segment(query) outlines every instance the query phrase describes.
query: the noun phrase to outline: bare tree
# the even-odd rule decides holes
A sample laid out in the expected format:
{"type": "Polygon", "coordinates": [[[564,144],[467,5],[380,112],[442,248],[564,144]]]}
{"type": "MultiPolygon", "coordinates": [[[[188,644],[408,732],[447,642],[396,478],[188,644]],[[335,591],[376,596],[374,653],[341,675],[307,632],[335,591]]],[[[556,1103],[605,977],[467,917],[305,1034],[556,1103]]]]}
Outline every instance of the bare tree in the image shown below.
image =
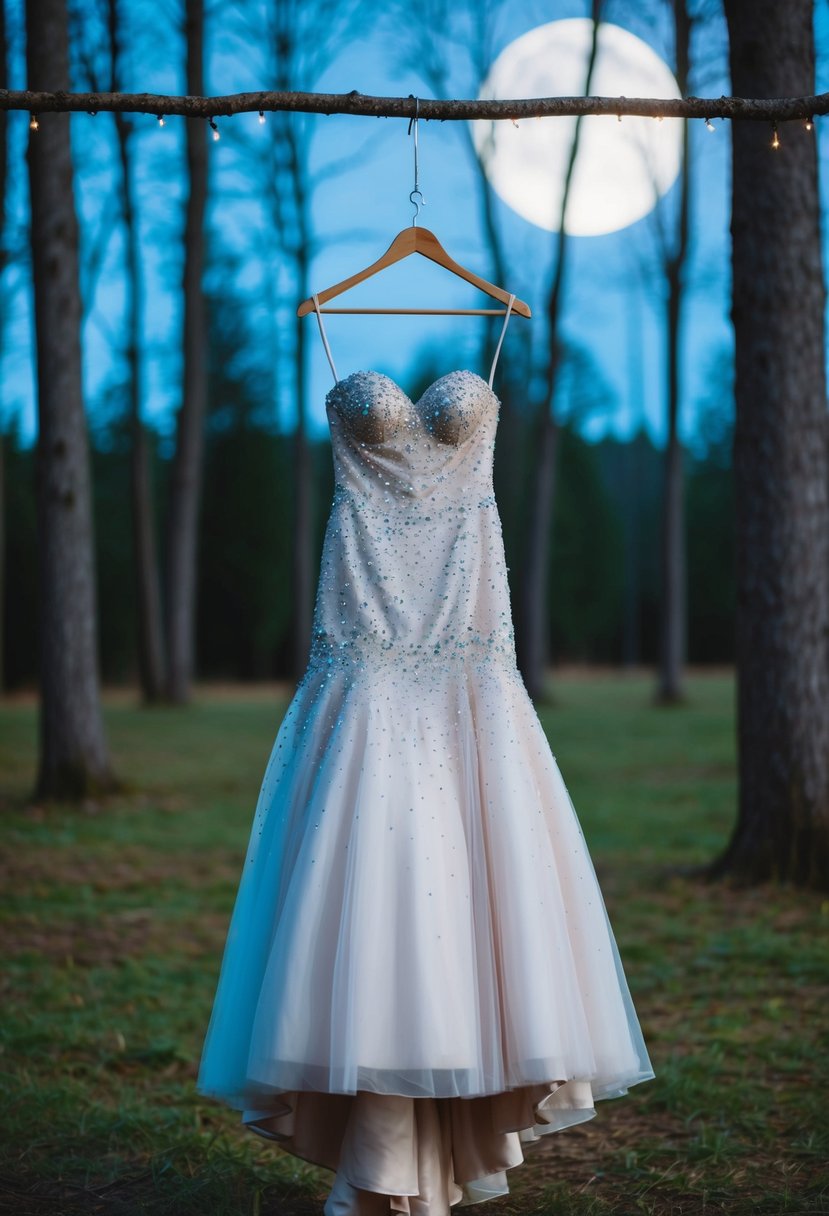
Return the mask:
{"type": "MultiPolygon", "coordinates": [[[[687,649],[687,613],[683,454],[679,433],[681,328],[684,281],[688,247],[690,171],[688,121],[683,121],[679,189],[680,193],[676,233],[672,249],[666,242],[663,253],[668,292],[666,333],[668,378],[667,391],[667,436],[664,460],[661,550],[661,627],[658,682],[655,699],[663,705],[683,701],[682,678],[687,649]]],[[[691,21],[685,0],[672,0],[674,23],[676,80],[683,98],[688,92],[691,21]]]]}
{"type": "MultiPolygon", "coordinates": [[[[739,779],[738,819],[727,847],[711,868],[711,875],[734,874],[747,881],[778,879],[829,890],[829,473],[824,324],[826,294],[823,277],[815,134],[800,123],[787,124],[770,148],[771,131],[764,123],[733,123],[732,215],[733,273],[732,315],[736,350],[734,465],[737,556],[737,716],[739,779]]],[[[781,5],[772,0],[726,0],[732,88],[770,97],[813,87],[815,64],[812,3],[802,0],[781,5]]]]}
{"type": "MultiPolygon", "coordinates": [[[[532,450],[535,464],[527,531],[527,546],[523,572],[518,657],[523,678],[530,696],[537,701],[544,698],[549,629],[548,587],[553,513],[555,466],[558,438],[558,424],[553,412],[553,402],[561,358],[559,331],[563,297],[567,249],[565,218],[580,141],[581,118],[577,118],[562,193],[557,251],[546,308],[547,336],[548,345],[543,387],[539,401],[534,406],[534,439],[532,450]]],[[[592,41],[586,72],[584,93],[589,95],[597,56],[602,0],[592,0],[592,41]]]]}
{"type": "MultiPolygon", "coordinates": [[[[73,175],[68,114],[43,116],[30,132],[28,158],[31,199],[31,236],[36,328],[38,403],[37,482],[40,682],[41,686],[40,753],[35,797],[74,798],[114,788],[117,783],[111,769],[101,715],[97,651],[97,609],[88,440],[82,393],[80,338],[81,307],[78,274],[78,226],[74,208],[73,175]]],[[[64,0],[27,0],[27,75],[31,88],[69,89],[67,12],[64,0]]]]}
{"type": "MultiPolygon", "coordinates": [[[[202,118],[187,118],[186,140],[189,189],[184,234],[183,311],[183,392],[177,420],[175,455],[172,464],[166,534],[165,624],[167,657],[167,699],[182,705],[189,701],[194,670],[197,533],[203,467],[204,425],[207,389],[207,336],[203,278],[205,254],[204,217],[207,193],[207,156],[206,127],[202,118]]],[[[204,94],[204,0],[186,0],[187,89],[189,94],[204,94]]]]}
{"type": "MultiPolygon", "coordinates": [[[[532,405],[534,438],[529,450],[534,469],[528,516],[523,521],[527,544],[521,565],[516,622],[517,655],[526,686],[535,700],[543,697],[549,627],[547,593],[550,561],[557,426],[553,413],[553,400],[562,353],[558,347],[558,329],[563,297],[567,237],[564,221],[578,149],[581,122],[578,117],[563,190],[556,258],[547,302],[545,339],[548,351],[542,399],[532,405]]],[[[450,95],[454,85],[453,69],[461,50],[468,61],[470,78],[465,84],[466,92],[477,93],[492,64],[497,8],[492,4],[447,5],[444,0],[433,0],[423,20],[406,33],[418,71],[438,95],[450,95]]],[[[463,124],[463,137],[476,167],[483,229],[493,278],[503,284],[509,277],[507,249],[496,220],[494,193],[487,168],[494,145],[485,143],[479,156],[468,124],[463,124]]],[[[504,406],[496,452],[495,478],[500,501],[508,496],[503,492],[516,489],[514,473],[520,426],[513,407],[511,385],[502,363],[501,398],[504,406]]],[[[593,0],[593,39],[584,90],[589,92],[596,56],[601,0],[593,0]]],[[[495,326],[488,331],[483,358],[489,356],[495,333],[495,326]]],[[[522,495],[521,508],[527,510],[527,497],[522,495]]]]}
{"type": "MultiPolygon", "coordinates": [[[[310,163],[316,119],[304,115],[274,114],[268,123],[264,181],[264,195],[273,237],[290,277],[292,292],[299,300],[311,294],[310,269],[317,245],[310,214],[315,186],[355,159],[312,171],[310,163]]],[[[294,678],[299,678],[308,662],[313,609],[314,565],[313,469],[308,437],[307,321],[291,312],[292,341],[291,345],[292,379],[296,413],[293,437],[292,617],[293,623],[292,665],[294,678]]],[[[330,62],[348,29],[353,27],[358,10],[354,3],[343,4],[341,0],[321,0],[313,6],[297,0],[269,0],[264,28],[265,74],[279,90],[314,82],[330,62]]]]}
{"type": "MultiPolygon", "coordinates": [[[[131,436],[130,462],[133,547],[137,598],[138,658],[139,680],[144,700],[149,703],[159,701],[164,694],[165,674],[161,595],[155,528],[148,434],[142,418],[142,382],[141,343],[142,281],[139,232],[136,211],[134,148],[135,121],[117,112],[114,116],[120,164],[121,207],[124,230],[128,302],[126,343],[127,389],[131,436]]],[[[123,89],[124,36],[119,16],[119,0],[107,0],[107,17],[112,92],[123,89]]]]}
{"type": "MultiPolygon", "coordinates": [[[[307,430],[307,391],[306,328],[301,318],[293,317],[296,416],[293,441],[294,510],[292,555],[293,629],[292,661],[294,678],[299,678],[308,661],[313,603],[313,503],[312,471],[307,430]]],[[[273,116],[271,148],[276,168],[281,164],[283,172],[273,174],[270,198],[275,226],[281,233],[282,246],[293,266],[298,299],[306,297],[309,290],[309,268],[312,255],[309,207],[310,189],[308,158],[309,147],[308,118],[302,118],[297,125],[288,116],[273,116]],[[288,207],[279,195],[287,181],[288,207]]],[[[269,28],[269,47],[276,88],[288,88],[293,73],[301,69],[303,53],[307,54],[296,18],[297,0],[272,0],[269,28]]],[[[323,23],[330,14],[323,11],[323,23]]]]}
{"type": "MultiPolygon", "coordinates": [[[[689,286],[689,223],[691,188],[694,172],[688,121],[682,122],[676,215],[668,221],[664,208],[656,206],[650,212],[647,230],[655,245],[655,255],[636,257],[634,266],[639,282],[652,285],[658,276],[666,283],[665,305],[666,401],[667,434],[663,465],[660,559],[661,596],[657,686],[654,697],[657,704],[674,704],[684,700],[683,671],[687,655],[687,581],[686,530],[684,506],[684,452],[678,432],[682,404],[681,363],[683,311],[689,286]]],[[[689,93],[691,68],[690,51],[693,26],[713,22],[712,7],[704,0],[697,0],[693,15],[688,0],[668,0],[674,43],[675,76],[683,99],[689,93]]],[[[625,655],[632,653],[635,624],[635,570],[628,570],[629,601],[625,611],[625,655]]],[[[658,185],[646,143],[641,150],[644,170],[650,174],[655,201],[658,197],[658,185]]],[[[664,4],[660,0],[650,9],[635,6],[640,19],[658,22],[664,4]]],[[[635,562],[636,530],[627,525],[632,557],[635,562]]],[[[636,495],[636,476],[630,476],[629,494],[636,495]]],[[[627,458],[632,463],[636,458],[636,446],[632,444],[627,458]]],[[[638,348],[638,337],[632,332],[629,349],[638,348]]],[[[700,75],[711,65],[708,56],[696,75],[700,75]]]]}
{"type": "MultiPolygon", "coordinates": [[[[494,0],[423,0],[419,22],[405,21],[406,3],[392,10],[392,37],[404,67],[416,70],[436,96],[448,97],[460,89],[471,97],[479,94],[494,61],[497,27],[502,7],[494,0]]],[[[530,358],[531,332],[523,325],[511,331],[510,346],[514,352],[516,340],[524,343],[524,360],[501,357],[496,369],[495,386],[501,405],[494,459],[494,482],[507,548],[523,522],[524,486],[514,472],[520,461],[526,376],[524,369],[530,358]]],[[[488,268],[485,275],[496,283],[521,292],[497,215],[496,195],[490,179],[489,164],[494,151],[494,122],[479,148],[469,123],[463,122],[457,132],[472,166],[488,268]]],[[[500,317],[493,317],[483,331],[479,361],[481,368],[490,365],[501,326],[500,317]]]]}
{"type": "MultiPolygon", "coordinates": [[[[418,21],[401,24],[401,15],[407,11],[406,3],[394,11],[394,38],[404,64],[415,69],[436,95],[447,96],[457,91],[461,63],[465,71],[462,90],[471,96],[478,95],[494,59],[495,33],[500,8],[494,0],[469,0],[454,3],[450,0],[423,0],[418,21]]],[[[486,169],[492,142],[479,154],[469,122],[460,124],[458,133],[474,171],[490,276],[498,284],[504,285],[510,278],[506,246],[496,219],[495,193],[486,169]]],[[[495,316],[485,330],[480,365],[485,365],[493,353],[501,323],[495,316]]]]}
{"type": "MultiPolygon", "coordinates": [[[[5,502],[5,437],[2,417],[0,417],[0,692],[5,685],[4,648],[5,550],[6,519],[5,502]]],[[[0,279],[4,273],[7,261],[6,230],[6,195],[8,140],[8,121],[6,113],[0,116],[0,279]]],[[[6,28],[5,0],[0,0],[0,90],[8,89],[8,52],[6,28]]],[[[4,330],[5,314],[5,310],[0,315],[0,352],[3,348],[5,336],[4,330]]]]}

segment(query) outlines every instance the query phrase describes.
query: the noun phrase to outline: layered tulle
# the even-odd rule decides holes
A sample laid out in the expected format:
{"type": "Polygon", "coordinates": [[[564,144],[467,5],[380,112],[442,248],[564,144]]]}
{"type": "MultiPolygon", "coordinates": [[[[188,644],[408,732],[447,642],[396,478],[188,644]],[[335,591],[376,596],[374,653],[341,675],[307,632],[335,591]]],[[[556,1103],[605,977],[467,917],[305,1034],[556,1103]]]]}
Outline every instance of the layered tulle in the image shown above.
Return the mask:
{"type": "MultiPolygon", "coordinates": [[[[478,1113],[478,1134],[546,1127],[534,1103],[566,1082],[576,1082],[577,1106],[554,1108],[557,1126],[566,1126],[568,1109],[581,1119],[598,1098],[616,1096],[653,1075],[595,872],[570,798],[525,687],[510,665],[490,661],[441,664],[435,658],[418,663],[423,674],[406,699],[396,695],[400,675],[381,667],[356,673],[345,664],[306,674],[277,735],[261,789],[200,1070],[198,1087],[243,1111],[254,1130],[283,1131],[329,1095],[382,1094],[404,1098],[473,1099],[498,1094],[521,1127],[500,1128],[478,1113]]],[[[301,1140],[309,1159],[334,1167],[338,1104],[323,1119],[311,1118],[301,1140]]],[[[466,1156],[480,1161],[475,1131],[467,1130],[466,1156]]],[[[500,1160],[516,1153],[517,1141],[501,1143],[500,1160]]]]}

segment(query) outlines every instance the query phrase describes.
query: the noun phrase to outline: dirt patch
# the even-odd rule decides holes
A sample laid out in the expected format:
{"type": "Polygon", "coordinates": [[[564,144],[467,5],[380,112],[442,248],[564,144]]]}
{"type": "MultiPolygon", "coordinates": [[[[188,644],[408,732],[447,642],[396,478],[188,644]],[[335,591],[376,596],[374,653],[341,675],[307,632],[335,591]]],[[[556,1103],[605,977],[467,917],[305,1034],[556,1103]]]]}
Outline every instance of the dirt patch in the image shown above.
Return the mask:
{"type": "Polygon", "coordinates": [[[7,849],[0,850],[0,882],[5,890],[23,894],[30,890],[39,895],[38,887],[53,888],[58,885],[87,885],[100,892],[151,889],[170,884],[198,889],[218,883],[239,881],[240,864],[228,861],[224,855],[211,851],[167,854],[137,846],[119,847],[116,857],[98,856],[73,848],[39,846],[36,853],[28,855],[7,849]]]}
{"type": "Polygon", "coordinates": [[[198,919],[172,924],[169,918],[160,917],[155,909],[147,907],[110,912],[103,916],[80,920],[46,921],[34,914],[16,916],[0,923],[0,953],[9,959],[32,954],[67,966],[94,967],[112,967],[127,958],[155,956],[217,957],[225,940],[229,923],[227,915],[206,911],[198,919]]]}

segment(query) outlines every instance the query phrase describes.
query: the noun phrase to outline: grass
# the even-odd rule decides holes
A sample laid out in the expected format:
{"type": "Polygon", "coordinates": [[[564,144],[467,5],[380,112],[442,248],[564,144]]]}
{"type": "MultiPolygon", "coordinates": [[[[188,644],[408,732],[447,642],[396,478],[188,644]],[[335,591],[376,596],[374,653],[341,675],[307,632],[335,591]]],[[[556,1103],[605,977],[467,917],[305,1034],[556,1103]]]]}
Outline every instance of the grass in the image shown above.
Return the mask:
{"type": "MultiPolygon", "coordinates": [[[[108,805],[30,806],[37,726],[36,707],[25,699],[0,703],[0,804],[2,808],[2,1037],[0,1041],[0,1209],[16,1213],[212,1216],[319,1216],[333,1177],[242,1129],[238,1114],[196,1094],[193,1082],[262,771],[287,701],[284,689],[202,689],[189,710],[141,710],[122,694],[106,695],[106,725],[118,771],[128,790],[108,805]]],[[[690,869],[723,847],[734,816],[733,680],[727,675],[695,674],[688,679],[688,703],[668,710],[651,707],[651,677],[557,675],[555,703],[540,714],[590,845],[657,1077],[619,1099],[598,1102],[596,1119],[525,1146],[526,1163],[509,1172],[510,1197],[481,1206],[488,1216],[744,1216],[829,1212],[829,1035],[827,1031],[829,899],[781,886],[744,890],[701,882],[690,869]]]]}

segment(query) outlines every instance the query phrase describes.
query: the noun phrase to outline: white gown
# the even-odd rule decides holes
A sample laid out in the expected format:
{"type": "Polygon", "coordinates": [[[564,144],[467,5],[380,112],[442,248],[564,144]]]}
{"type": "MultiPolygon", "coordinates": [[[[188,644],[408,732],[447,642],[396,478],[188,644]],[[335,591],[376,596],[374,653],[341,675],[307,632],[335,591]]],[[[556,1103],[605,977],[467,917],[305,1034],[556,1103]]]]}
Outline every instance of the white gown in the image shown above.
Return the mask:
{"type": "Polygon", "coordinates": [[[358,371],[339,381],[326,397],[336,485],[324,542],[309,664],[280,726],[261,786],[199,1070],[197,1089],[239,1109],[248,1128],[337,1173],[324,1216],[433,1216],[507,1192],[506,1170],[524,1161],[521,1145],[595,1115],[595,1100],[619,1096],[654,1076],[597,879],[573,805],[516,664],[501,526],[493,494],[492,468],[499,404],[490,384],[469,370],[448,372],[415,401],[379,371],[358,371]]]}

